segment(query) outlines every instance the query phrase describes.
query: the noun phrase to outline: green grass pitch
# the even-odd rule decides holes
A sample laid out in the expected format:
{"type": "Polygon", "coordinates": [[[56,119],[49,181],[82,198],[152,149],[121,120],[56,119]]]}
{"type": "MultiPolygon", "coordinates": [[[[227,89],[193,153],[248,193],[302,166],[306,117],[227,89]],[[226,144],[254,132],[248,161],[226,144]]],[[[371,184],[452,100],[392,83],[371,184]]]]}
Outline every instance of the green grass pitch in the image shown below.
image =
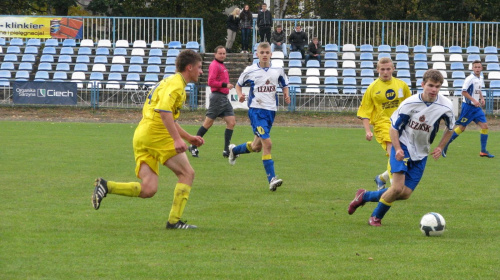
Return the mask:
{"type": "MultiPolygon", "coordinates": [[[[410,200],[395,203],[379,228],[368,227],[367,221],[376,204],[371,202],[349,217],[347,207],[358,188],[375,189],[373,177],[384,169],[387,160],[377,142],[366,142],[362,128],[273,127],[273,156],[277,173],[285,182],[275,193],[269,192],[260,154],[242,155],[233,167],[222,157],[224,126],[214,126],[206,135],[206,145],[200,148],[200,158],[190,160],[196,172],[195,182],[183,217],[200,228],[189,231],[168,231],[164,229],[170,207],[176,178],[166,167],[161,168],[159,192],[152,199],[142,199],[108,195],[97,212],[92,208],[90,199],[95,178],[101,176],[108,180],[135,181],[132,137],[136,124],[61,123],[37,122],[0,122],[0,279],[387,279],[396,277],[410,279],[498,279],[500,258],[500,131],[490,131],[489,149],[497,158],[479,158],[479,133],[474,124],[452,144],[447,159],[429,160],[423,179],[410,200]],[[425,237],[418,228],[420,217],[431,211],[443,214],[448,227],[442,237],[425,237]]],[[[250,126],[236,126],[232,142],[238,144],[252,140],[250,126]]],[[[199,126],[185,126],[194,135],[199,126]]]]}

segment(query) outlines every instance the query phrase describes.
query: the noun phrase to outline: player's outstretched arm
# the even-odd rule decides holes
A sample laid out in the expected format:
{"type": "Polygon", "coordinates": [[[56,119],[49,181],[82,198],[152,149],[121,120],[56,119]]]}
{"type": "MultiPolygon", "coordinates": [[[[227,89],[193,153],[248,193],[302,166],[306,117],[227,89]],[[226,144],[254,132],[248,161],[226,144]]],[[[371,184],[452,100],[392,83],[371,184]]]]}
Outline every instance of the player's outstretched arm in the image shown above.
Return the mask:
{"type": "Polygon", "coordinates": [[[396,158],[396,160],[400,161],[404,160],[404,152],[401,147],[401,145],[399,139],[399,132],[395,129],[392,127],[391,127],[389,132],[392,144],[396,152],[395,156],[396,158]]]}
{"type": "Polygon", "coordinates": [[[284,100],[286,104],[290,104],[291,100],[290,101],[289,88],[288,86],[286,87],[284,87],[283,90],[284,100]]]}
{"type": "Polygon", "coordinates": [[[242,87],[238,84],[237,83],[235,88],[239,99],[240,104],[241,103],[243,103],[245,101],[246,97],[243,93],[242,91],[242,87]]]}
{"type": "Polygon", "coordinates": [[[174,146],[177,153],[181,153],[186,151],[187,150],[187,146],[183,140],[182,141],[181,132],[186,133],[184,130],[180,129],[181,131],[178,130],[179,126],[175,122],[173,116],[171,112],[165,112],[161,111],[160,114],[163,123],[170,135],[174,141],[174,146]]]}
{"type": "Polygon", "coordinates": [[[453,130],[448,130],[443,133],[443,136],[439,143],[437,147],[433,150],[432,155],[435,160],[440,159],[438,158],[442,155],[442,151],[447,143],[449,142],[449,140],[453,134],[453,130]]]}

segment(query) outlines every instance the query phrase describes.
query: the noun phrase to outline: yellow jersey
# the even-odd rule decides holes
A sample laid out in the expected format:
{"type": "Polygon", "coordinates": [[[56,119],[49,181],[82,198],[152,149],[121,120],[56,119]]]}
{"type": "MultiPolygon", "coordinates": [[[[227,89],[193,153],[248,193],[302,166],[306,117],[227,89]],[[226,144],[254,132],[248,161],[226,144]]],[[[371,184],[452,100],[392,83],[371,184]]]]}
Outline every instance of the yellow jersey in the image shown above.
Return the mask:
{"type": "Polygon", "coordinates": [[[149,129],[149,134],[157,134],[155,135],[169,134],[161,119],[160,112],[171,112],[175,121],[180,116],[180,111],[186,99],[186,95],[185,88],[187,84],[180,73],[176,73],[176,74],[162,80],[151,89],[144,103],[142,114],[143,116],[140,124],[147,124],[149,129]]]}
{"type": "Polygon", "coordinates": [[[410,90],[407,84],[402,80],[392,77],[389,81],[385,82],[378,78],[373,82],[370,85],[363,96],[360,106],[357,113],[358,118],[363,119],[369,119],[371,124],[377,129],[378,126],[384,126],[384,124],[390,124],[390,117],[402,101],[411,96],[410,90]]]}

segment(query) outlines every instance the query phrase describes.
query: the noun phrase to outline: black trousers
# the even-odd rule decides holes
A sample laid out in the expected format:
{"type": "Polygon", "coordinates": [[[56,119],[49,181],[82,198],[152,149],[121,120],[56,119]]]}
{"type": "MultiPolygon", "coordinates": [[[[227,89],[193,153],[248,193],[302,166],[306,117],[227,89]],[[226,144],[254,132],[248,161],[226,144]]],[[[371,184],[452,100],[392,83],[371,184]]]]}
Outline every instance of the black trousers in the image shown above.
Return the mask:
{"type": "Polygon", "coordinates": [[[262,42],[266,41],[270,43],[271,33],[271,28],[270,26],[268,27],[259,27],[260,42],[262,42]]]}

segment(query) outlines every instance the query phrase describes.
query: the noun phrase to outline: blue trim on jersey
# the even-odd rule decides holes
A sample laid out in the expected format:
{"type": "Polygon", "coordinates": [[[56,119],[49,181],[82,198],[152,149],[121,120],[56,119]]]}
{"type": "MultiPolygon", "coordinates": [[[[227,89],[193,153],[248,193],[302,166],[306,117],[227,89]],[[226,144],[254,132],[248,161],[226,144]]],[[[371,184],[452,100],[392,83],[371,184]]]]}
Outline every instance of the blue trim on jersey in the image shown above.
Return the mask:
{"type": "Polygon", "coordinates": [[[408,123],[410,119],[410,116],[405,114],[399,114],[399,116],[394,125],[393,126],[394,129],[398,130],[398,133],[400,137],[402,133],[408,123]]]}
{"type": "MultiPolygon", "coordinates": [[[[472,98],[473,94],[474,84],[472,80],[472,82],[471,84],[467,89],[466,91],[472,98]]],[[[471,105],[472,103],[470,99],[466,98],[465,97],[466,101],[466,105],[467,104],[471,105]]]]}
{"type": "Polygon", "coordinates": [[[172,111],[166,110],[154,109],[154,111],[159,112],[165,112],[172,113],[172,111]]]}

